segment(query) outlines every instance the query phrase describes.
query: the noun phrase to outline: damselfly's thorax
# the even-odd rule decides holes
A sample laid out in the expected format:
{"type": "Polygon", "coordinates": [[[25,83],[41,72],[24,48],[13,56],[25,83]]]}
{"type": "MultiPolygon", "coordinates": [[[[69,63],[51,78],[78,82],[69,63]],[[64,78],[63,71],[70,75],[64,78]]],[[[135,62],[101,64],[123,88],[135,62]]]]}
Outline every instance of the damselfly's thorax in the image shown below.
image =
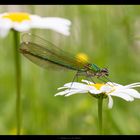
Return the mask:
{"type": "Polygon", "coordinates": [[[98,77],[109,76],[109,72],[107,68],[100,68],[95,64],[89,64],[91,63],[87,64],[84,66],[84,70],[85,69],[87,76],[95,77],[93,76],[100,78],[98,77]]]}

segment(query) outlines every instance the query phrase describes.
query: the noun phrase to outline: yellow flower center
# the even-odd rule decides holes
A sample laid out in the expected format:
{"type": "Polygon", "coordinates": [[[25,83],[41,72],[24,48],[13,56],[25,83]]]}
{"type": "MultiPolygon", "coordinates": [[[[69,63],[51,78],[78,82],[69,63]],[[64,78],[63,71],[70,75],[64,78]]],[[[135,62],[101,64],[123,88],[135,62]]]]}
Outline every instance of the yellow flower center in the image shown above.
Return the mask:
{"type": "Polygon", "coordinates": [[[88,61],[88,56],[84,53],[78,53],[76,56],[77,61],[85,63],[88,61]]]}
{"type": "Polygon", "coordinates": [[[13,21],[14,22],[22,22],[26,20],[30,20],[30,15],[27,13],[20,12],[16,12],[14,13],[9,13],[3,16],[3,18],[7,18],[13,21]]]}
{"type": "Polygon", "coordinates": [[[97,84],[91,84],[89,85],[93,86],[98,90],[100,90],[101,87],[105,85],[106,84],[99,83],[95,83],[97,84]]]}

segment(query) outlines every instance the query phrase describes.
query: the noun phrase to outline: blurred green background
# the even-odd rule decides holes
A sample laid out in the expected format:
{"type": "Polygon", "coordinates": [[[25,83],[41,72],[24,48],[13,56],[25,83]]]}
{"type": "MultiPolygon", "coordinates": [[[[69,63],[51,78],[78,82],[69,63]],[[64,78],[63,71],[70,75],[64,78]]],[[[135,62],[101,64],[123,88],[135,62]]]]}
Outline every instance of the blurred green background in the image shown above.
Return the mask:
{"type": "MultiPolygon", "coordinates": [[[[61,48],[75,54],[80,52],[84,52],[88,55],[90,62],[95,63],[102,67],[107,67],[110,72],[110,79],[123,85],[140,81],[140,40],[136,38],[140,38],[140,6],[135,5],[121,6],[104,5],[106,6],[98,5],[43,5],[0,5],[0,11],[1,13],[9,11],[21,11],[42,16],[48,16],[52,17],[56,16],[69,19],[72,23],[70,36],[64,36],[53,31],[48,30],[34,29],[30,31],[52,42],[61,48]]],[[[57,88],[68,82],[72,81],[75,72],[71,71],[54,71],[41,68],[31,62],[22,55],[21,54],[22,62],[22,126],[23,134],[49,134],[53,135],[64,134],[70,134],[91,135],[98,134],[97,100],[95,98],[91,98],[88,94],[80,94],[67,97],[60,96],[54,97],[54,94],[58,92],[57,88]]],[[[16,111],[15,76],[14,53],[12,35],[11,33],[5,38],[0,40],[0,134],[14,134],[16,127],[16,111]]],[[[104,134],[140,134],[140,100],[137,99],[133,102],[128,102],[116,97],[114,100],[114,105],[112,109],[108,109],[107,106],[108,100],[105,100],[103,106],[103,128],[104,134]]]]}

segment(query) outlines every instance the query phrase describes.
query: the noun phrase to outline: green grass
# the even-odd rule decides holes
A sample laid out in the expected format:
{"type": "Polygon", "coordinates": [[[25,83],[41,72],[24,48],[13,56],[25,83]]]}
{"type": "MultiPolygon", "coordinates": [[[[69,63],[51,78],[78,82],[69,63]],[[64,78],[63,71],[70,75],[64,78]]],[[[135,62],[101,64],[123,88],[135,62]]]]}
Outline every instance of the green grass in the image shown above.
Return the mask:
{"type": "MultiPolygon", "coordinates": [[[[127,84],[140,81],[140,62],[139,60],[140,56],[139,41],[135,39],[135,36],[140,36],[137,32],[140,31],[140,24],[136,28],[135,23],[140,20],[140,6],[135,5],[135,6],[116,6],[108,5],[104,6],[94,5],[90,6],[86,5],[61,6],[53,5],[55,6],[36,5],[32,6],[19,6],[20,10],[44,16],[54,16],[63,17],[72,20],[71,33],[70,37],[66,37],[50,30],[43,30],[35,29],[31,31],[51,41],[61,48],[75,54],[79,52],[85,52],[89,57],[91,62],[97,64],[102,67],[107,67],[110,72],[110,79],[121,84],[127,84]]],[[[63,96],[54,97],[54,94],[57,93],[57,88],[68,82],[72,81],[73,77],[75,73],[72,71],[59,71],[45,70],[39,67],[28,60],[21,54],[22,62],[22,127],[25,134],[50,134],[54,135],[59,134],[79,134],[83,135],[92,134],[98,134],[97,101],[96,99],[92,98],[87,94],[83,95],[79,94],[68,97],[61,97],[63,96]]],[[[15,87],[15,74],[13,50],[12,35],[10,34],[4,39],[0,39],[0,108],[0,134],[10,134],[14,128],[16,128],[15,87]]],[[[104,134],[140,134],[140,114],[139,109],[140,103],[139,99],[130,103],[118,98],[114,98],[114,104],[113,109],[109,110],[107,107],[107,100],[104,101],[103,112],[103,128],[104,134]]],[[[0,6],[0,12],[6,12],[6,8],[0,6]]]]}

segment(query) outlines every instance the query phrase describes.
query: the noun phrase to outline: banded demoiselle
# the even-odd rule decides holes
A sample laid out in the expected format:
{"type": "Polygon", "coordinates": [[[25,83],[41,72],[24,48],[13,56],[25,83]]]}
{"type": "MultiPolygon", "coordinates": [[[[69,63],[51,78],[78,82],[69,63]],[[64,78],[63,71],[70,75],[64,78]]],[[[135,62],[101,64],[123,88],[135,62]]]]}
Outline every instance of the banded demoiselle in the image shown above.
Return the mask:
{"type": "Polygon", "coordinates": [[[20,49],[20,53],[24,54],[23,55],[34,63],[42,67],[47,68],[51,65],[52,68],[52,66],[64,68],[77,71],[76,76],[85,76],[90,78],[93,77],[98,77],[96,78],[104,77],[108,80],[107,76],[109,75],[108,69],[106,68],[101,68],[97,66],[97,65],[81,59],[78,59],[73,55],[63,50],[56,46],[52,43],[36,35],[34,35],[30,33],[25,33],[24,35],[23,33],[22,40],[20,49]]]}

